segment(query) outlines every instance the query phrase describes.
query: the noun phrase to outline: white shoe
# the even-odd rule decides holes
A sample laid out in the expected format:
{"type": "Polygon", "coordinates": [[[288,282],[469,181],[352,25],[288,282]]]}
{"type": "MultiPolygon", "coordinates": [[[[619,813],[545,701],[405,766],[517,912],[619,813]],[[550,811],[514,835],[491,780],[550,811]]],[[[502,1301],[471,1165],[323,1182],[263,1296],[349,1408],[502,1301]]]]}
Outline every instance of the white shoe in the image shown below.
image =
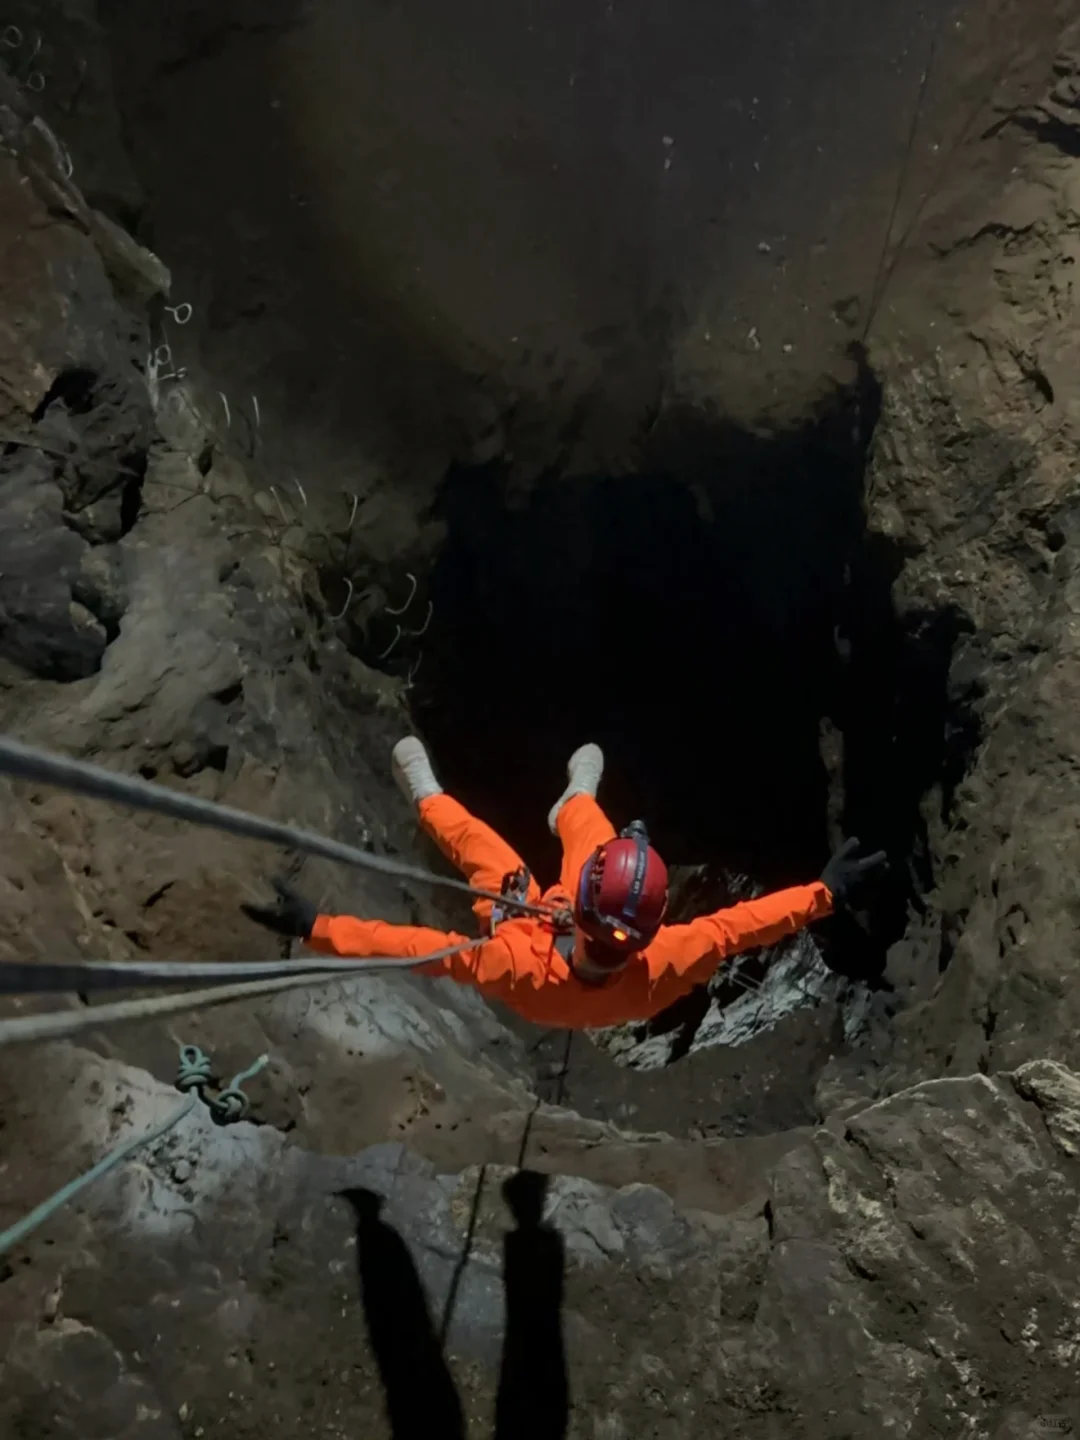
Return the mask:
{"type": "Polygon", "coordinates": [[[564,804],[575,795],[586,794],[595,798],[603,772],[604,758],[601,748],[593,743],[588,743],[574,752],[567,765],[568,784],[566,789],[549,813],[548,824],[552,833],[557,835],[557,818],[564,804]]]}
{"type": "Polygon", "coordinates": [[[410,802],[416,804],[429,797],[443,793],[443,788],[436,778],[425,747],[419,739],[410,736],[401,740],[392,750],[392,774],[401,791],[410,802]]]}

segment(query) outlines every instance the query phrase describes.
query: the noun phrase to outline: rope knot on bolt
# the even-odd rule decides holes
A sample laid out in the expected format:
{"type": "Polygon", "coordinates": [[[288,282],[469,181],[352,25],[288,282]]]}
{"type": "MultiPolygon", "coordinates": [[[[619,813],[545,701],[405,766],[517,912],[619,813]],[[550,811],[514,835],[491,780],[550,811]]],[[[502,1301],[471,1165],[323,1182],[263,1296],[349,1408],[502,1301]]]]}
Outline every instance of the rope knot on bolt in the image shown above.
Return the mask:
{"type": "Polygon", "coordinates": [[[194,1092],[207,1107],[214,1121],[222,1126],[245,1119],[250,1109],[249,1098],[241,1087],[243,1083],[257,1075],[268,1063],[269,1057],[265,1053],[248,1068],[234,1077],[230,1083],[216,1094],[212,1092],[213,1074],[209,1057],[197,1045],[186,1045],[181,1048],[175,1088],[186,1094],[194,1092]]]}
{"type": "Polygon", "coordinates": [[[200,1099],[206,1104],[214,1121],[223,1125],[243,1120],[248,1113],[249,1101],[240,1086],[268,1065],[269,1055],[263,1054],[246,1070],[235,1076],[228,1086],[217,1094],[210,1093],[213,1079],[210,1058],[196,1045],[183,1045],[180,1051],[176,1087],[188,1096],[179,1109],[146,1132],[124,1142],[83,1174],[61,1188],[22,1219],[0,1233],[0,1258],[22,1241],[95,1182],[107,1174],[136,1152],[160,1139],[191,1114],[200,1099]]]}

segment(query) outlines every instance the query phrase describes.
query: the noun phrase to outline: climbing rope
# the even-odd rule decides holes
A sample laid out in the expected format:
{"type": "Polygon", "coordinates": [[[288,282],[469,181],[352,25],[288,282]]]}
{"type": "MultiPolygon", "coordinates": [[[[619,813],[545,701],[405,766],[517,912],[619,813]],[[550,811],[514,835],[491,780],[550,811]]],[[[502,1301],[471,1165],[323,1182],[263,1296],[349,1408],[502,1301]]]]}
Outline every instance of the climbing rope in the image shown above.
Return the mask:
{"type": "Polygon", "coordinates": [[[463,943],[449,950],[403,960],[347,961],[329,962],[336,967],[328,970],[324,964],[317,969],[246,983],[224,985],[162,997],[134,999],[101,1006],[0,1020],[0,1047],[58,1039],[116,1024],[141,1021],[208,1008],[235,1001],[263,997],[307,986],[315,986],[342,980],[353,970],[416,967],[447,956],[472,950],[488,942],[481,939],[463,943]]]}
{"type": "Polygon", "coordinates": [[[909,171],[912,164],[918,132],[923,113],[929,80],[933,70],[943,25],[943,9],[933,29],[926,60],[922,70],[905,150],[899,172],[882,248],[869,299],[862,340],[865,345],[880,305],[900,257],[903,246],[903,239],[898,243],[890,261],[890,251],[893,245],[893,234],[909,171]]]}
{"type": "Polygon", "coordinates": [[[184,1044],[181,1048],[176,1087],[183,1093],[194,1093],[208,1108],[215,1122],[223,1125],[245,1119],[250,1109],[249,1099],[241,1088],[244,1083],[259,1074],[269,1063],[269,1056],[264,1054],[232,1079],[226,1087],[215,1094],[211,1090],[213,1075],[210,1059],[198,1046],[184,1044]]]}
{"type": "Polygon", "coordinates": [[[120,775],[95,765],[66,758],[5,738],[0,738],[0,774],[159,814],[241,837],[269,843],[400,878],[469,894],[474,899],[487,899],[525,914],[552,920],[560,919],[559,912],[549,905],[537,905],[475,888],[461,881],[370,853],[291,825],[279,823],[203,799],[176,792],[137,778],[120,775]]]}
{"type": "MultiPolygon", "coordinates": [[[[211,980],[215,988],[158,998],[130,1000],[93,1008],[0,1020],[0,1047],[60,1038],[109,1025],[138,1021],[326,983],[357,973],[393,969],[412,969],[478,948],[485,941],[476,940],[418,957],[219,964],[178,962],[49,964],[0,963],[0,993],[89,992],[211,980]]],[[[236,835],[301,850],[347,864],[450,889],[497,902],[502,907],[557,922],[563,917],[553,906],[532,905],[509,895],[478,890],[462,882],[366,852],[292,826],[272,821],[130,777],[121,776],[94,765],[61,757],[0,737],[0,774],[161,814],[236,835]]],[[[740,988],[755,992],[761,987],[733,973],[728,978],[740,988]]]]}
{"type": "Polygon", "coordinates": [[[162,1137],[190,1114],[201,1100],[208,1108],[214,1120],[223,1125],[245,1119],[249,1109],[249,1099],[240,1087],[267,1066],[269,1057],[265,1054],[231,1080],[227,1087],[215,1094],[211,1091],[212,1071],[209,1059],[198,1046],[186,1045],[181,1047],[176,1087],[189,1097],[172,1115],[146,1132],[121,1144],[81,1176],[62,1187],[22,1219],[0,1233],[0,1256],[7,1253],[96,1181],[110,1172],[135,1152],[162,1137]]]}
{"type": "Polygon", "coordinates": [[[939,190],[951,165],[970,135],[980,114],[994,103],[1001,84],[1016,58],[1016,52],[1008,47],[1000,65],[996,67],[984,92],[979,94],[955,138],[944,152],[936,172],[915,207],[906,225],[894,239],[896,222],[916,150],[916,142],[924,110],[929,80],[937,58],[947,7],[941,7],[921,75],[906,147],[898,175],[896,188],[862,333],[862,345],[866,344],[882,303],[908,243],[932,198],[939,190]]]}
{"type": "Polygon", "coordinates": [[[0,962],[0,994],[92,993],[112,990],[145,988],[207,981],[214,983],[258,981],[286,976],[300,976],[314,972],[340,971],[338,978],[374,970],[409,969],[446,959],[484,942],[469,941],[419,956],[285,960],[262,962],[0,962]]]}

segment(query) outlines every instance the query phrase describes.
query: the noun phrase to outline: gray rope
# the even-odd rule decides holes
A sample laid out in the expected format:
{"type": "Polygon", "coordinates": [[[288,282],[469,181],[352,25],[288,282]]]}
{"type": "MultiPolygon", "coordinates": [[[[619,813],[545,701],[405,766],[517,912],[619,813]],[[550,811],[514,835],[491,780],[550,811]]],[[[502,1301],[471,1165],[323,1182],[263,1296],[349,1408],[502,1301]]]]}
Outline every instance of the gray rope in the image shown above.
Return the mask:
{"type": "MultiPolygon", "coordinates": [[[[267,996],[294,989],[340,981],[344,978],[340,969],[321,970],[301,975],[290,975],[261,981],[225,986],[155,998],[128,1000],[107,1005],[0,1020],[0,1047],[60,1039],[106,1026],[139,1021],[214,1007],[236,1001],[267,996]]],[[[463,952],[480,946],[487,941],[476,940],[458,948],[463,952]]],[[[426,964],[431,957],[421,956],[409,962],[414,966],[426,964]]]]}
{"type": "Polygon", "coordinates": [[[146,988],[206,981],[212,983],[251,981],[321,972],[338,971],[344,976],[376,970],[408,969],[442,960],[485,943],[481,940],[456,945],[418,957],[375,957],[348,959],[314,957],[310,959],[255,962],[0,962],[0,994],[92,993],[109,990],[146,988]]]}
{"type": "Polygon", "coordinates": [[[471,887],[465,882],[363,851],[291,825],[284,824],[105,769],[99,766],[55,755],[6,738],[0,738],[0,774],[162,815],[244,838],[265,842],[399,878],[469,894],[474,899],[488,899],[521,913],[552,919],[554,912],[550,906],[536,905],[471,887]]]}
{"type": "Polygon", "coordinates": [[[108,1173],[138,1150],[159,1139],[192,1112],[198,1103],[197,1097],[192,1095],[167,1118],[141,1135],[133,1137],[116,1148],[81,1176],[61,1188],[20,1220],[0,1233],[0,1257],[14,1248],[84,1190],[108,1173]]]}
{"type": "Polygon", "coordinates": [[[233,1078],[228,1087],[215,1095],[209,1088],[212,1081],[212,1067],[209,1059],[198,1046],[182,1046],[176,1086],[188,1096],[183,1105],[164,1120],[147,1131],[122,1143],[82,1175],[62,1187],[23,1218],[0,1233],[0,1257],[16,1246],[92,1184],[107,1174],[135,1152],[160,1138],[189,1115],[200,1100],[207,1106],[216,1123],[225,1125],[244,1119],[249,1111],[249,1098],[241,1088],[243,1083],[257,1074],[267,1065],[269,1056],[263,1055],[244,1071],[233,1078]]]}
{"type": "Polygon", "coordinates": [[[233,1077],[229,1084],[216,1093],[212,1091],[213,1073],[211,1061],[202,1049],[194,1044],[181,1046],[176,1086],[181,1092],[187,1094],[194,1091],[207,1107],[216,1124],[226,1125],[245,1119],[250,1111],[250,1099],[242,1088],[243,1084],[260,1073],[269,1064],[269,1054],[263,1054],[244,1070],[233,1077]]]}

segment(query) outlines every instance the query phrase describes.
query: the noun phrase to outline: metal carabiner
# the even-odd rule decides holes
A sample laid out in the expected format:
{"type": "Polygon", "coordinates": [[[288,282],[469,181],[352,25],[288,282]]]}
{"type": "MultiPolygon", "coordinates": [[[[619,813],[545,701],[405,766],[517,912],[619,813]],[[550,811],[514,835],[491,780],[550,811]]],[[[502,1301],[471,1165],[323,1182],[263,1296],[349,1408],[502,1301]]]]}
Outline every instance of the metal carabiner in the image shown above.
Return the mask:
{"type": "MultiPolygon", "coordinates": [[[[532,873],[524,866],[513,872],[508,872],[502,879],[500,893],[506,900],[517,901],[524,903],[527,899],[532,873]]],[[[493,935],[497,926],[513,916],[513,906],[496,904],[492,908],[490,927],[493,935]]]]}
{"type": "Polygon", "coordinates": [[[6,49],[20,49],[24,39],[23,32],[16,24],[8,24],[0,35],[0,41],[6,49]]]}

